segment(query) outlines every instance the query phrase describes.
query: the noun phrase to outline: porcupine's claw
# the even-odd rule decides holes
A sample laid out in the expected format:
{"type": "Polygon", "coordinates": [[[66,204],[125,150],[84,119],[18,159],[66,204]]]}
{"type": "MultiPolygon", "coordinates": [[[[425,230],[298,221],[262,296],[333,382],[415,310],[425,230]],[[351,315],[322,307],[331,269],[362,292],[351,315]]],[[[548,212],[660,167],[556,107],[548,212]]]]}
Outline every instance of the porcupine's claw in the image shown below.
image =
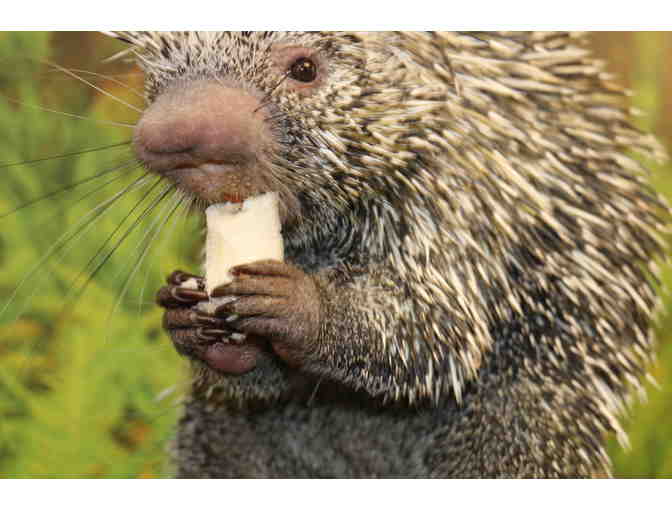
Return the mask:
{"type": "Polygon", "coordinates": [[[180,354],[203,359],[208,348],[217,343],[227,344],[231,341],[236,344],[240,343],[244,337],[238,333],[233,332],[225,319],[212,316],[197,308],[198,303],[209,299],[204,289],[203,278],[178,270],[172,273],[167,279],[168,284],[158,290],[156,297],[157,304],[165,309],[163,320],[163,326],[170,336],[177,350],[180,354]],[[196,283],[195,288],[181,286],[186,282],[193,279],[196,283]]]}
{"type": "Polygon", "coordinates": [[[179,270],[175,270],[168,276],[166,280],[168,284],[176,286],[180,286],[184,283],[191,279],[195,281],[199,290],[204,290],[205,286],[203,277],[189,273],[179,270]]]}

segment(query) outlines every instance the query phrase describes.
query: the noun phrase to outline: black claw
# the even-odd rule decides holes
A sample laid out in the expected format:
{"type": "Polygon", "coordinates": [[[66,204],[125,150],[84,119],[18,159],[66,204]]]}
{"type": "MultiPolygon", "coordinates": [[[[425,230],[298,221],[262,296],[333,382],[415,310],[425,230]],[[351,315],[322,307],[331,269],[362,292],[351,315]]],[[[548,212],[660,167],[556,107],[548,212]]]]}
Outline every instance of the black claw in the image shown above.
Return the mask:
{"type": "Polygon", "coordinates": [[[220,339],[222,335],[210,335],[206,332],[211,331],[206,328],[197,328],[195,333],[197,338],[201,340],[209,342],[212,341],[216,341],[220,339]]]}
{"type": "Polygon", "coordinates": [[[230,327],[227,320],[225,319],[203,315],[198,314],[195,317],[193,322],[198,325],[207,328],[215,330],[222,330],[229,334],[233,331],[230,327]]]}
{"type": "Polygon", "coordinates": [[[172,297],[181,302],[187,303],[191,303],[199,301],[207,300],[208,296],[206,292],[199,290],[185,288],[179,287],[173,287],[171,290],[172,297]]]}
{"type": "Polygon", "coordinates": [[[186,281],[190,279],[195,279],[198,283],[200,289],[203,284],[203,277],[182,271],[176,270],[168,276],[167,281],[169,284],[176,285],[180,285],[186,281]]]}
{"type": "MultiPolygon", "coordinates": [[[[240,298],[235,298],[217,307],[214,312],[214,316],[215,315],[220,317],[225,316],[228,316],[223,318],[228,319],[230,316],[235,314],[234,311],[234,304],[240,298]]],[[[230,320],[227,320],[228,323],[230,320]]]]}
{"type": "Polygon", "coordinates": [[[207,315],[202,315],[195,312],[193,319],[196,324],[203,326],[215,326],[219,325],[221,321],[214,317],[207,315]]]}
{"type": "Polygon", "coordinates": [[[232,332],[227,330],[212,328],[203,328],[202,333],[207,336],[215,336],[218,338],[223,337],[227,337],[232,334],[232,332]]]}

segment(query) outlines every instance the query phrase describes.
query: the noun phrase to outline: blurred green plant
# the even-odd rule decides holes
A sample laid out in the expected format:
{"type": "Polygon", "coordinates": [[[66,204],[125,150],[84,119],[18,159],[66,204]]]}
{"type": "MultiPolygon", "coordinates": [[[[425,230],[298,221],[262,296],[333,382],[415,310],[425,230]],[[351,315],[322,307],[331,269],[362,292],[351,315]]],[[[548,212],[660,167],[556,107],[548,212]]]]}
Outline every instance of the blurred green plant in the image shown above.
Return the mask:
{"type": "MultiPolygon", "coordinates": [[[[190,266],[189,247],[195,246],[195,227],[180,208],[165,225],[170,238],[152,244],[154,252],[141,259],[143,248],[176,203],[165,199],[145,221],[140,221],[91,281],[81,270],[98,266],[164,186],[158,184],[128,218],[128,214],[153,185],[153,180],[137,191],[125,194],[107,210],[103,204],[119,191],[133,185],[143,173],[134,162],[128,144],[29,164],[1,168],[4,183],[0,191],[0,442],[0,475],[9,477],[162,476],[169,473],[166,450],[179,410],[176,400],[186,383],[187,372],[160,330],[161,313],[153,304],[153,291],[173,268],[190,266]],[[49,198],[7,215],[22,204],[41,196],[49,198]],[[92,259],[106,239],[123,222],[106,247],[92,259]],[[119,294],[130,274],[127,292],[119,294]],[[173,389],[168,398],[158,398],[173,389]]],[[[8,163],[30,160],[128,141],[131,129],[104,123],[112,118],[129,118],[130,108],[119,109],[110,98],[49,65],[55,36],[41,33],[0,33],[0,132],[0,161],[8,163]],[[72,118],[45,110],[73,112],[87,119],[72,118]],[[80,93],[58,94],[61,89],[80,93]]],[[[84,79],[98,83],[125,102],[135,97],[127,88],[94,75],[76,73],[84,79]]]]}
{"type": "MultiPolygon", "coordinates": [[[[169,220],[160,241],[150,243],[154,250],[141,260],[144,243],[152,239],[151,225],[174,205],[166,201],[130,234],[89,283],[82,270],[96,267],[161,189],[161,184],[135,207],[152,184],[124,196],[98,217],[107,199],[134,182],[143,172],[134,166],[122,166],[133,161],[128,144],[14,167],[7,164],[126,142],[131,137],[128,127],[106,124],[111,120],[131,124],[137,113],[47,62],[90,71],[75,75],[99,85],[113,95],[140,108],[141,75],[123,63],[100,64],[102,58],[124,48],[115,41],[95,34],[25,33],[0,33],[0,168],[3,184],[0,188],[0,477],[149,477],[170,475],[167,450],[179,411],[179,399],[188,383],[188,373],[160,329],[161,311],[152,304],[154,291],[173,268],[195,270],[199,241],[197,219],[185,219],[181,209],[169,220]],[[85,180],[89,181],[8,215],[22,204],[85,180]],[[79,224],[86,227],[60,250],[53,246],[79,224]],[[52,113],[47,110],[76,113],[89,121],[52,113]],[[89,73],[99,68],[111,80],[89,73]],[[92,259],[111,233],[110,243],[92,259]]],[[[672,343],[670,339],[672,315],[667,313],[657,328],[661,355],[652,372],[660,387],[648,386],[648,403],[636,402],[627,423],[631,447],[625,451],[613,440],[608,444],[617,477],[667,477],[672,475],[672,426],[666,418],[672,415],[672,343]]],[[[635,33],[632,46],[619,43],[625,35],[611,34],[597,38],[613,44],[633,66],[630,85],[635,89],[634,104],[648,114],[639,119],[643,129],[654,128],[662,102],[661,72],[662,52],[671,50],[659,33],[635,33]]],[[[665,196],[672,197],[670,166],[654,167],[653,183],[665,196]]],[[[672,289],[670,269],[663,271],[663,281],[672,289]]]]}
{"type": "MultiPolygon", "coordinates": [[[[656,329],[658,345],[658,360],[652,368],[652,374],[656,384],[646,383],[647,397],[643,400],[636,400],[626,421],[630,447],[623,450],[613,439],[608,448],[613,462],[615,476],[635,478],[648,477],[667,478],[672,476],[672,423],[668,420],[672,413],[672,320],[670,294],[672,287],[672,269],[668,263],[662,267],[661,282],[667,290],[662,293],[663,304],[656,329]]],[[[638,32],[629,34],[633,44],[623,49],[623,58],[631,60],[630,83],[633,90],[632,102],[634,107],[643,113],[635,120],[642,130],[654,132],[666,143],[672,141],[672,132],[664,132],[660,119],[665,101],[663,95],[671,91],[665,87],[664,67],[660,65],[672,51],[670,33],[658,32],[638,32]]],[[[669,163],[662,165],[646,162],[647,167],[651,168],[651,181],[655,188],[672,203],[672,167],[669,163]]]]}

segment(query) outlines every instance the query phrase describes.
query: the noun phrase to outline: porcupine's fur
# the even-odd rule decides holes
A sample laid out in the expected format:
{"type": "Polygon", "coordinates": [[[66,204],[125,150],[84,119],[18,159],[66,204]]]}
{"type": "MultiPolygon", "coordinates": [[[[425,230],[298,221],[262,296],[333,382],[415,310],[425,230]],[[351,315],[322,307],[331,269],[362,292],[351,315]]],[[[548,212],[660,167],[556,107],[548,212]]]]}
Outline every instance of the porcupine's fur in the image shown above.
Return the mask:
{"type": "Polygon", "coordinates": [[[117,33],[130,43],[147,75],[146,90],[150,102],[174,81],[200,78],[231,79],[266,95],[278,80],[269,70],[268,47],[279,42],[317,48],[328,66],[327,84],[306,97],[279,87],[270,94],[272,106],[281,114],[273,127],[283,146],[269,168],[287,204],[294,201],[299,220],[284,230],[287,259],[311,274],[339,268],[328,289],[338,288],[338,299],[328,300],[322,326],[325,339],[301,375],[318,388],[309,398],[288,396],[293,372],[278,366],[242,385],[197,366],[202,377],[181,420],[177,443],[179,473],[183,476],[583,476],[608,474],[610,466],[602,444],[608,432],[625,439],[618,417],[642,379],[653,352],[649,323],[656,301],[650,282],[666,207],[647,185],[640,165],[628,155],[632,151],[663,157],[655,140],[632,127],[619,90],[589,53],[580,34],[559,32],[501,33],[377,33],[117,33]]]}

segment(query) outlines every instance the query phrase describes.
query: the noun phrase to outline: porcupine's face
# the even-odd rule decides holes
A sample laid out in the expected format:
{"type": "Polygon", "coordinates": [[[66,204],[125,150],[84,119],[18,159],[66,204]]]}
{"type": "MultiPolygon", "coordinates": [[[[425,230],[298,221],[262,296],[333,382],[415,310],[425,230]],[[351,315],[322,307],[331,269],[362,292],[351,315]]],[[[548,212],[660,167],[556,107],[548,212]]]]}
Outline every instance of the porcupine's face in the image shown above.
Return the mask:
{"type": "Polygon", "coordinates": [[[231,200],[238,201],[268,190],[279,191],[284,223],[296,221],[301,213],[297,197],[307,194],[316,202],[323,198],[332,203],[334,183],[348,172],[347,135],[361,129],[358,121],[350,118],[351,104],[362,92],[363,81],[367,75],[365,48],[352,36],[324,33],[226,32],[211,33],[123,34],[139,48],[140,62],[146,73],[146,91],[150,104],[136,130],[134,147],[138,156],[148,168],[176,181],[180,189],[207,204],[231,200]]]}
{"type": "MultiPolygon", "coordinates": [[[[361,36],[327,33],[126,33],[116,35],[131,43],[146,74],[146,89],[149,105],[136,128],[134,139],[134,151],[147,168],[175,182],[179,190],[195,198],[199,206],[226,201],[240,201],[265,191],[278,191],[283,232],[305,237],[319,217],[308,218],[304,213],[307,207],[333,217],[363,191],[358,173],[351,176],[353,143],[376,143],[357,115],[359,97],[367,94],[370,62],[384,61],[368,55],[361,36]]],[[[222,382],[228,392],[236,397],[277,395],[285,388],[289,375],[285,368],[269,350],[250,373],[229,378],[204,369],[206,379],[222,382]]]]}

